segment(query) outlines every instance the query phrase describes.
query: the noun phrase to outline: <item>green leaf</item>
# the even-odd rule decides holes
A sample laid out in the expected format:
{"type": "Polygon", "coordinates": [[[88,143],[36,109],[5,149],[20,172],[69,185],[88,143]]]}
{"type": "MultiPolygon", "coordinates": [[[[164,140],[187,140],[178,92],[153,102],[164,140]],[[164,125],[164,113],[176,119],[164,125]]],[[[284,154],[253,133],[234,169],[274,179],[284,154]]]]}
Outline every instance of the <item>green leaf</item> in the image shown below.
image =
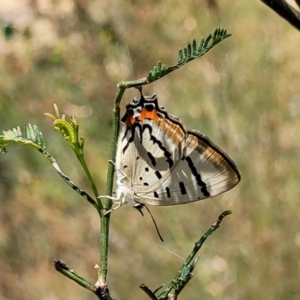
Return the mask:
{"type": "Polygon", "coordinates": [[[21,128],[18,125],[17,127],[7,131],[3,131],[3,135],[0,135],[0,150],[2,153],[6,153],[6,147],[12,143],[21,143],[27,145],[29,145],[39,150],[45,150],[46,146],[44,141],[42,131],[41,133],[36,125],[27,124],[26,126],[25,124],[25,133],[26,137],[22,136],[21,128]]]}
{"type": "Polygon", "coordinates": [[[89,202],[96,207],[96,201],[84,191],[79,188],[75,183],[71,181],[69,177],[62,172],[56,161],[53,156],[50,155],[46,150],[45,142],[44,141],[42,131],[41,133],[36,125],[27,124],[23,127],[25,127],[25,137],[22,136],[22,132],[20,127],[18,125],[17,127],[7,131],[3,131],[3,135],[0,135],[0,152],[5,153],[7,152],[6,147],[12,143],[21,143],[25,145],[29,145],[35,148],[47,158],[52,165],[52,166],[62,179],[74,190],[89,202]]]}
{"type": "Polygon", "coordinates": [[[183,49],[179,49],[177,63],[176,65],[167,68],[160,60],[153,68],[149,73],[147,79],[147,83],[152,82],[178,69],[183,66],[187,63],[193,60],[202,56],[210,50],[216,45],[225,39],[231,36],[225,29],[216,29],[214,33],[206,38],[202,38],[197,48],[197,43],[195,39],[191,43],[187,43],[187,44],[183,49]]]}

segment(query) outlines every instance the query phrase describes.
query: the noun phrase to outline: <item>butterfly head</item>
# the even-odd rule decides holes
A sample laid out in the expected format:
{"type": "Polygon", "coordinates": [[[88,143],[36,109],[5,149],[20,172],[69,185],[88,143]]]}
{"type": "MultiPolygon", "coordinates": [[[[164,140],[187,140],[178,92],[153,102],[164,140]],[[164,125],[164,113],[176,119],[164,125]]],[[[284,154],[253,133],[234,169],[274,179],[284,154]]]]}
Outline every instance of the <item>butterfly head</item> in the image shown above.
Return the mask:
{"type": "Polygon", "coordinates": [[[136,123],[139,123],[144,121],[146,119],[153,121],[157,123],[159,118],[158,113],[160,109],[158,105],[157,100],[156,94],[154,94],[150,96],[144,96],[142,93],[139,99],[135,98],[133,99],[131,103],[126,106],[126,112],[122,119],[122,123],[123,121],[129,129],[130,128],[136,123]]]}

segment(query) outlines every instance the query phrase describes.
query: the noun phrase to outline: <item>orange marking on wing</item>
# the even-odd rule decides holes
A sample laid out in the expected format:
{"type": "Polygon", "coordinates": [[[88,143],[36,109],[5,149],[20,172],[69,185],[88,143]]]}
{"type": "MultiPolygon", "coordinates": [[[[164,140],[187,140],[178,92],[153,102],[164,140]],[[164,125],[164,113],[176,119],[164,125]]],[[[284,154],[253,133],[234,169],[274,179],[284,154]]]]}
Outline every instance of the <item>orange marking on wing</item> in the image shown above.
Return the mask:
{"type": "Polygon", "coordinates": [[[125,122],[127,126],[127,127],[131,128],[134,123],[136,122],[133,116],[128,114],[128,115],[125,122]]]}
{"type": "Polygon", "coordinates": [[[170,120],[166,119],[161,119],[160,123],[158,124],[161,128],[162,127],[164,134],[171,138],[174,144],[178,146],[183,141],[185,137],[185,133],[180,126],[174,123],[170,120]]]}
{"type": "Polygon", "coordinates": [[[138,118],[139,121],[143,121],[145,119],[150,119],[154,121],[156,123],[158,122],[158,118],[159,118],[157,114],[157,112],[154,108],[152,111],[148,111],[144,108],[143,108],[141,113],[138,118]]]}

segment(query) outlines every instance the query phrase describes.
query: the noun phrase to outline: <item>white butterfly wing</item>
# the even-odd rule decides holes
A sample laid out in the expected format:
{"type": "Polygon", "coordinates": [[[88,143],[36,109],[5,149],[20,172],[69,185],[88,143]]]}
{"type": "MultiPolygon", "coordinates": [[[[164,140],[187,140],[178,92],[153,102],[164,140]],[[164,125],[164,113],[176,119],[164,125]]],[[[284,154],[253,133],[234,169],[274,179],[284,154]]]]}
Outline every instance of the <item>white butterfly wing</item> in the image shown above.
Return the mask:
{"type": "Polygon", "coordinates": [[[233,188],[240,181],[240,176],[232,160],[225,154],[218,149],[212,142],[197,131],[189,131],[187,139],[182,151],[183,155],[168,175],[152,186],[152,190],[143,196],[140,202],[155,205],[170,205],[181,204],[204,199],[218,195],[233,188]]]}
{"type": "MultiPolygon", "coordinates": [[[[224,154],[206,138],[198,132],[194,131],[188,132],[187,138],[180,142],[181,147],[174,146],[169,139],[168,135],[162,135],[160,127],[155,124],[151,124],[151,128],[147,126],[146,120],[143,127],[137,126],[132,135],[132,131],[128,131],[121,140],[121,146],[124,151],[117,166],[126,174],[127,185],[133,188],[136,196],[134,200],[140,203],[155,205],[172,205],[185,203],[200,200],[218,195],[234,187],[239,182],[239,175],[236,171],[234,164],[228,156],[224,154]],[[155,138],[157,136],[164,137],[159,140],[155,138]]],[[[123,132],[127,132],[125,126],[123,132]]]]}

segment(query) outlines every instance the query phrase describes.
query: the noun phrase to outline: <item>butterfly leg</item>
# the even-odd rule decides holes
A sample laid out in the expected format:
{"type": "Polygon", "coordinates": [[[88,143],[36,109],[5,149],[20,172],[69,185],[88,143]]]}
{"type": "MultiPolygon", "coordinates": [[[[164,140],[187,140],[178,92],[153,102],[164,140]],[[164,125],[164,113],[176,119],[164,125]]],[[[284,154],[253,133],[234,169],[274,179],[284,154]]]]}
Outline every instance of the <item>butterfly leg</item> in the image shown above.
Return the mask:
{"type": "Polygon", "coordinates": [[[116,172],[120,172],[123,176],[121,179],[125,178],[126,177],[127,177],[125,173],[120,169],[117,169],[116,166],[115,162],[111,160],[108,160],[109,163],[113,164],[116,170],[116,172]]]}
{"type": "Polygon", "coordinates": [[[115,166],[115,162],[111,160],[109,160],[107,161],[115,166]]]}
{"type": "Polygon", "coordinates": [[[104,215],[108,215],[107,214],[112,212],[112,211],[117,209],[122,205],[122,201],[119,200],[118,197],[106,196],[100,196],[97,198],[106,198],[111,200],[115,202],[116,204],[117,202],[117,206],[107,211],[106,211],[104,215]]]}
{"type": "Polygon", "coordinates": [[[113,211],[114,210],[118,209],[121,205],[127,203],[127,201],[125,199],[121,200],[119,199],[121,198],[120,195],[117,195],[117,197],[107,196],[100,196],[97,198],[106,198],[112,200],[115,204],[116,202],[117,206],[112,208],[112,209],[106,212],[105,215],[113,211]]]}
{"type": "Polygon", "coordinates": [[[107,211],[106,211],[104,215],[106,215],[112,212],[113,211],[118,209],[122,204],[122,203],[123,202],[119,201],[117,206],[107,211]]]}
{"type": "MultiPolygon", "coordinates": [[[[97,198],[106,198],[111,200],[117,204],[117,206],[106,212],[105,215],[117,209],[124,204],[125,204],[128,202],[125,196],[121,190],[117,190],[117,194],[116,197],[108,196],[100,196],[97,198]]],[[[117,185],[120,186],[124,186],[123,179],[127,178],[127,176],[125,172],[120,169],[117,169],[115,164],[116,163],[111,160],[109,160],[109,163],[113,164],[115,167],[117,175],[117,185]]]]}
{"type": "Polygon", "coordinates": [[[98,198],[105,198],[109,199],[113,201],[116,201],[121,202],[117,200],[120,200],[116,197],[108,196],[98,196],[98,198]]]}

